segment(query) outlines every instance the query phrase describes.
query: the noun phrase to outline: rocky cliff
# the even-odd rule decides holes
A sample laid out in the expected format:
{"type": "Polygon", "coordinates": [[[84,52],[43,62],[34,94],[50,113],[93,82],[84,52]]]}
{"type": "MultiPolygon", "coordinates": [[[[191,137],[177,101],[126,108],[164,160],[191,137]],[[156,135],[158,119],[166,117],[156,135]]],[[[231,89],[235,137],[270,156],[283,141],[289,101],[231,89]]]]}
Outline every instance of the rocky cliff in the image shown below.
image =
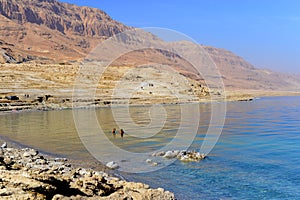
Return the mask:
{"type": "Polygon", "coordinates": [[[104,12],[94,8],[84,7],[80,7],[73,5],[59,2],[55,0],[0,0],[0,13],[4,16],[20,24],[32,23],[33,24],[42,25],[67,35],[75,35],[97,37],[109,37],[126,29],[126,26],[118,22],[113,20],[104,12]]]}
{"type": "Polygon", "coordinates": [[[81,7],[65,3],[62,3],[55,0],[0,0],[0,39],[7,44],[11,44],[10,50],[15,53],[10,53],[4,43],[0,44],[2,58],[2,62],[20,62],[30,60],[27,57],[37,60],[50,60],[58,62],[66,60],[76,60],[83,57],[94,47],[101,41],[113,35],[128,29],[128,27],[112,19],[104,12],[98,9],[86,7],[81,7]]]}

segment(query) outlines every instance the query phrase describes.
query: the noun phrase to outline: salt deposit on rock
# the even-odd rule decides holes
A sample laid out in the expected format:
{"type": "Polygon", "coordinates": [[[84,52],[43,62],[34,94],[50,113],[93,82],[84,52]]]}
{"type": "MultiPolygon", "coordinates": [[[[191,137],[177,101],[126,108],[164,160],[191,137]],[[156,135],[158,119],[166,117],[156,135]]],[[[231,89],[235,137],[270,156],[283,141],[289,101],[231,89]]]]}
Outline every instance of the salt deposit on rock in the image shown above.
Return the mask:
{"type": "Polygon", "coordinates": [[[179,152],[180,151],[167,151],[164,155],[163,157],[170,159],[175,158],[178,156],[179,152]]]}
{"type": "Polygon", "coordinates": [[[206,155],[202,153],[194,151],[187,151],[183,150],[183,151],[176,150],[174,151],[161,152],[153,153],[152,156],[163,157],[168,159],[172,159],[176,158],[181,161],[186,162],[192,162],[199,161],[206,158],[206,155]]]}
{"type": "Polygon", "coordinates": [[[111,169],[115,169],[119,168],[118,164],[113,161],[109,162],[106,164],[107,167],[111,169]]]}

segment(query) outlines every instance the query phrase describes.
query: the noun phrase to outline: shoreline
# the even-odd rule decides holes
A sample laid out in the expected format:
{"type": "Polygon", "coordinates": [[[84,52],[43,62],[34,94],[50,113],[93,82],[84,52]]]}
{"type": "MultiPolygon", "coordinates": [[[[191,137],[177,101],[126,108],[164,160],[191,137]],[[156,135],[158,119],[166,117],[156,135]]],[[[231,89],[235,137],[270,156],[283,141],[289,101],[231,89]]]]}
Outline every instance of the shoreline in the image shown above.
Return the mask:
{"type": "Polygon", "coordinates": [[[148,185],[142,183],[132,182],[128,182],[119,178],[109,174],[103,170],[100,171],[73,165],[72,160],[71,162],[65,158],[59,157],[56,158],[39,152],[37,150],[29,148],[11,147],[4,142],[0,150],[0,168],[1,178],[0,187],[1,185],[0,194],[1,198],[8,199],[106,199],[104,200],[113,199],[156,199],[160,200],[171,199],[175,199],[174,194],[161,188],[153,189],[148,185]]]}
{"type": "MultiPolygon", "coordinates": [[[[85,109],[94,109],[115,107],[134,106],[132,107],[141,106],[150,106],[155,104],[166,105],[179,105],[184,104],[203,103],[207,103],[211,102],[218,101],[217,99],[213,100],[209,98],[205,98],[198,101],[176,102],[168,102],[158,103],[154,101],[145,103],[132,103],[128,104],[119,102],[107,104],[91,101],[84,102],[80,105],[74,106],[75,102],[70,102],[62,104],[56,104],[45,102],[41,103],[33,102],[29,103],[26,101],[19,100],[17,101],[5,101],[5,103],[2,102],[0,98],[0,114],[26,112],[37,112],[41,111],[62,110],[85,109]],[[26,104],[26,107],[20,106],[19,105],[26,104]]],[[[300,96],[300,92],[290,91],[231,91],[226,93],[226,96],[223,98],[219,98],[220,102],[226,102],[251,101],[257,98],[269,97],[288,96],[300,96]]]]}

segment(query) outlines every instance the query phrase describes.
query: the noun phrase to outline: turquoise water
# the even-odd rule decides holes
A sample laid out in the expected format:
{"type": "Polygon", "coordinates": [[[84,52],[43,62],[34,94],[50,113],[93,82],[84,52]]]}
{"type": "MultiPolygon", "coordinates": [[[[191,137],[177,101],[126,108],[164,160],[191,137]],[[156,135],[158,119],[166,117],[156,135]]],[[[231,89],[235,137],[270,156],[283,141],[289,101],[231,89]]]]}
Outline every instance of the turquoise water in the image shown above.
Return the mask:
{"type": "MultiPolygon", "coordinates": [[[[187,163],[175,162],[167,168],[147,175],[135,175],[134,178],[150,184],[154,186],[159,186],[163,185],[166,189],[173,191],[179,199],[300,199],[300,97],[277,97],[257,100],[253,102],[240,102],[228,103],[227,112],[227,120],[221,137],[218,143],[210,154],[209,158],[198,163],[187,163]]],[[[192,145],[196,147],[201,144],[197,139],[192,145]]]]}
{"type": "MultiPolygon", "coordinates": [[[[175,193],[177,199],[300,199],[300,97],[273,97],[259,99],[252,102],[231,102],[227,104],[227,113],[226,122],[221,136],[217,144],[204,161],[193,163],[184,163],[176,161],[161,169],[153,172],[138,174],[121,173],[126,179],[148,183],[153,187],[162,187],[175,193]]],[[[82,144],[74,124],[73,112],[69,110],[62,111],[19,113],[0,115],[0,135],[5,138],[21,144],[33,147],[48,153],[57,154],[90,163],[95,161],[82,144]]],[[[135,139],[130,136],[123,138],[114,138],[109,132],[111,128],[116,126],[110,109],[96,109],[97,118],[107,137],[114,145],[131,152],[145,152],[159,149],[173,139],[176,132],[179,127],[178,121],[180,117],[180,111],[179,106],[165,106],[168,117],[163,129],[149,140],[135,139]]],[[[189,149],[200,149],[210,116],[210,104],[200,104],[201,117],[198,134],[189,149]]],[[[148,107],[135,107],[131,109],[132,120],[146,126],[149,122],[148,107]]],[[[77,114],[89,116],[90,110],[77,110],[77,114]]],[[[89,132],[90,141],[98,139],[99,135],[89,132]]],[[[188,105],[185,109],[193,111],[196,105],[188,105]]],[[[186,122],[193,121],[192,116],[186,122]]],[[[98,148],[106,149],[105,145],[98,148]]],[[[123,108],[118,108],[122,112],[123,108]]]]}

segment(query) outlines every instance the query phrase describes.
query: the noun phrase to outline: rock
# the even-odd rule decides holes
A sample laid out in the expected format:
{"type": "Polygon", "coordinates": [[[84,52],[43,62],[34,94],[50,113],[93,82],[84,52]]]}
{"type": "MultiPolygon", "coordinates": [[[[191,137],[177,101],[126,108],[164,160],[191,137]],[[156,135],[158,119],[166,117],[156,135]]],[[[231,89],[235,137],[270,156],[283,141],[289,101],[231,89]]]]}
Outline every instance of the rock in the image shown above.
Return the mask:
{"type": "Polygon", "coordinates": [[[1,197],[6,196],[10,196],[14,193],[12,191],[8,191],[5,187],[4,189],[0,189],[0,196],[3,196],[1,197]]]}
{"type": "Polygon", "coordinates": [[[157,166],[159,164],[157,162],[153,162],[153,160],[149,159],[147,159],[146,162],[147,163],[151,165],[152,166],[157,166]]]}
{"type": "Polygon", "coordinates": [[[1,147],[2,148],[7,148],[7,143],[6,142],[2,144],[1,147]]]}
{"type": "Polygon", "coordinates": [[[59,194],[57,194],[53,196],[52,199],[53,200],[60,200],[64,198],[64,196],[59,194]]]}
{"type": "MultiPolygon", "coordinates": [[[[0,187],[0,199],[47,199],[51,196],[51,199],[122,199],[155,199],[159,200],[170,199],[175,199],[173,194],[161,188],[155,189],[150,189],[150,186],[142,183],[127,182],[116,177],[113,177],[104,172],[94,171],[92,169],[78,168],[77,169],[73,168],[64,162],[57,162],[59,159],[47,159],[42,156],[37,156],[38,152],[31,149],[17,149],[11,148],[10,151],[3,151],[2,160],[2,165],[0,165],[1,172],[0,187]]],[[[107,166],[114,169],[118,167],[117,163],[112,161],[112,162],[107,163],[107,166]]],[[[152,165],[157,164],[150,159],[148,160],[152,165]]]]}
{"type": "Polygon", "coordinates": [[[31,149],[27,150],[27,151],[23,153],[23,157],[32,157],[38,155],[38,151],[37,151],[33,149],[31,149]]]}
{"type": "Polygon", "coordinates": [[[205,154],[202,154],[198,152],[188,152],[184,155],[182,155],[178,156],[178,159],[184,162],[194,162],[199,161],[206,158],[205,154]]]}
{"type": "Polygon", "coordinates": [[[147,159],[146,162],[147,163],[149,164],[153,162],[151,159],[147,159]]]}
{"type": "Polygon", "coordinates": [[[163,157],[170,159],[175,158],[177,157],[178,153],[178,151],[167,151],[163,157]]]}
{"type": "Polygon", "coordinates": [[[8,152],[11,152],[15,150],[12,148],[6,148],[7,153],[8,152]]]}
{"type": "Polygon", "coordinates": [[[161,151],[162,152],[157,152],[152,154],[152,156],[160,156],[161,157],[165,155],[165,152],[161,151]]]}
{"type": "Polygon", "coordinates": [[[23,154],[23,157],[30,157],[32,155],[30,153],[26,152],[23,154]]]}
{"type": "Polygon", "coordinates": [[[68,159],[66,158],[55,158],[54,161],[57,162],[61,162],[59,163],[64,162],[68,161],[68,159]]]}
{"type": "MultiPolygon", "coordinates": [[[[164,153],[161,152],[153,153],[152,156],[156,156],[163,155],[160,157],[163,157],[169,159],[177,158],[179,160],[185,162],[194,162],[199,161],[206,158],[205,154],[201,154],[200,152],[192,151],[186,151],[184,150],[180,151],[177,150],[173,151],[168,151],[164,153]]],[[[150,163],[154,166],[154,163],[152,162],[145,162],[150,163]]]]}
{"type": "Polygon", "coordinates": [[[115,169],[119,168],[118,164],[113,161],[109,162],[106,164],[107,167],[111,169],[115,169]]]}
{"type": "Polygon", "coordinates": [[[47,164],[46,160],[42,159],[38,159],[37,158],[36,163],[40,165],[44,165],[47,164]]]}
{"type": "Polygon", "coordinates": [[[86,175],[87,171],[86,169],[81,169],[81,167],[78,171],[79,174],[83,176],[86,175]]]}
{"type": "Polygon", "coordinates": [[[69,163],[65,163],[64,166],[67,167],[71,167],[71,164],[69,163]]]}
{"type": "Polygon", "coordinates": [[[6,165],[10,165],[14,163],[14,161],[10,158],[9,157],[5,157],[3,160],[6,165]]]}
{"type": "Polygon", "coordinates": [[[179,158],[181,162],[182,161],[189,161],[190,160],[188,155],[184,155],[179,158]]]}

